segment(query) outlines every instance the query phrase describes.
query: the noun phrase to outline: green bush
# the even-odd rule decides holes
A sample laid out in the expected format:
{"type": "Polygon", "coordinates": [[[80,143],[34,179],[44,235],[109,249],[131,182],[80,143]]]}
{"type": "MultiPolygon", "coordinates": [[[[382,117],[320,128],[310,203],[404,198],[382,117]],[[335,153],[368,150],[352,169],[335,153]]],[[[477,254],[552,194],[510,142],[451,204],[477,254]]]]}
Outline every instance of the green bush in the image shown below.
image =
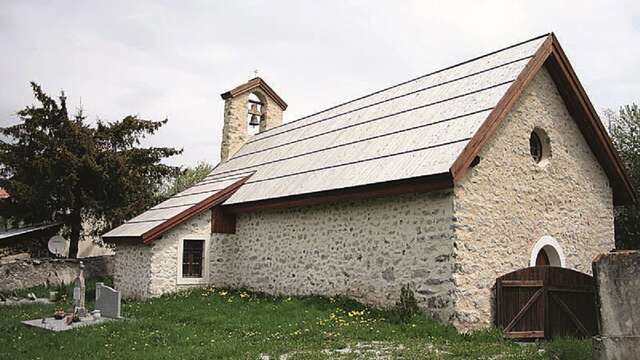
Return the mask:
{"type": "Polygon", "coordinates": [[[399,300],[396,302],[395,306],[390,313],[390,321],[398,323],[407,323],[411,321],[415,315],[420,312],[415,296],[409,285],[404,285],[401,289],[400,296],[399,300]]]}

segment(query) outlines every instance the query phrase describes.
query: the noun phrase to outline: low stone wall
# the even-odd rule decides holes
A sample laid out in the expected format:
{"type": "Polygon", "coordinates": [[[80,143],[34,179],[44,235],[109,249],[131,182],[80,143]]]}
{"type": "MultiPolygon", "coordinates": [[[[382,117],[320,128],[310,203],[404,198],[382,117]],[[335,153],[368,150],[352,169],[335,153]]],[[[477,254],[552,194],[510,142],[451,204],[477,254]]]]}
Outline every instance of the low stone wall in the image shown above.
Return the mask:
{"type": "Polygon", "coordinates": [[[593,270],[597,287],[599,335],[593,338],[593,359],[636,359],[640,348],[640,251],[621,251],[600,255],[593,263],[593,270]]]}
{"type": "Polygon", "coordinates": [[[68,284],[74,280],[77,274],[78,264],[80,260],[85,264],[85,274],[86,278],[108,276],[112,276],[114,271],[114,256],[109,256],[89,257],[78,260],[76,259],[22,259],[0,262],[0,291],[4,292],[41,285],[57,285],[63,282],[68,284]]]}

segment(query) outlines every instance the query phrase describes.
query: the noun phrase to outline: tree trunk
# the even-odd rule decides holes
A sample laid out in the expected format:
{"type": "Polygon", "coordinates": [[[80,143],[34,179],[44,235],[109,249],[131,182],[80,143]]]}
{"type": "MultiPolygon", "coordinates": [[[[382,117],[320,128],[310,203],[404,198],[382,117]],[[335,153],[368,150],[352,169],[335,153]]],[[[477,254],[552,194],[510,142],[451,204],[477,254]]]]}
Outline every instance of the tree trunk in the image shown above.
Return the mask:
{"type": "Polygon", "coordinates": [[[71,217],[71,221],[70,242],[69,249],[68,258],[73,258],[73,259],[77,258],[78,254],[78,247],[80,239],[81,227],[82,226],[81,221],[80,210],[72,211],[71,217]]]}

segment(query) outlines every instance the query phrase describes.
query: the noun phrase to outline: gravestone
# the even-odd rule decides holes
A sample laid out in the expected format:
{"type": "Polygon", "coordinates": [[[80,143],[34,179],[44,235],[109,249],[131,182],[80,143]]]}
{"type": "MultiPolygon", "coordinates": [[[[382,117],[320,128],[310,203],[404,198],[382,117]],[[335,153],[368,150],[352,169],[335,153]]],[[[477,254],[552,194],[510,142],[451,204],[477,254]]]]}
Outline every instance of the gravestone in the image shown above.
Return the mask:
{"type": "Polygon", "coordinates": [[[77,312],[77,316],[84,317],[88,314],[85,307],[85,288],[84,269],[84,265],[81,260],[79,267],[78,274],[74,282],[74,289],[73,293],[74,305],[74,312],[77,312]]]}
{"type": "Polygon", "coordinates": [[[101,316],[109,318],[120,318],[121,293],[113,288],[106,286],[102,283],[96,283],[96,310],[100,310],[101,316]]]}

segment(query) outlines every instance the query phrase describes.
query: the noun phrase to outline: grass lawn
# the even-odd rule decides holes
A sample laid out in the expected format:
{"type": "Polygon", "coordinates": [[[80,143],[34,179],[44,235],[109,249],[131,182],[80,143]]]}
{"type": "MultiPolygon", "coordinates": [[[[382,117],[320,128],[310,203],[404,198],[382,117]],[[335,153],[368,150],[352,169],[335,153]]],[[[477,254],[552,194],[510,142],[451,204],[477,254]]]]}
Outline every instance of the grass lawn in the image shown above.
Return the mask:
{"type": "MultiPolygon", "coordinates": [[[[249,359],[256,360],[262,354],[269,355],[271,359],[485,359],[589,359],[591,355],[590,340],[561,339],[553,342],[519,345],[503,339],[497,330],[489,330],[460,335],[452,327],[441,325],[419,314],[406,323],[395,321],[392,313],[369,308],[348,299],[315,297],[274,297],[242,291],[209,288],[192,290],[145,301],[129,301],[124,303],[122,309],[125,320],[58,333],[23,326],[19,321],[51,315],[57,306],[51,305],[0,306],[0,359],[249,359]]],[[[34,288],[35,293],[45,296],[46,289],[34,288]]],[[[93,293],[88,292],[87,297],[92,301],[93,293]]]]}

